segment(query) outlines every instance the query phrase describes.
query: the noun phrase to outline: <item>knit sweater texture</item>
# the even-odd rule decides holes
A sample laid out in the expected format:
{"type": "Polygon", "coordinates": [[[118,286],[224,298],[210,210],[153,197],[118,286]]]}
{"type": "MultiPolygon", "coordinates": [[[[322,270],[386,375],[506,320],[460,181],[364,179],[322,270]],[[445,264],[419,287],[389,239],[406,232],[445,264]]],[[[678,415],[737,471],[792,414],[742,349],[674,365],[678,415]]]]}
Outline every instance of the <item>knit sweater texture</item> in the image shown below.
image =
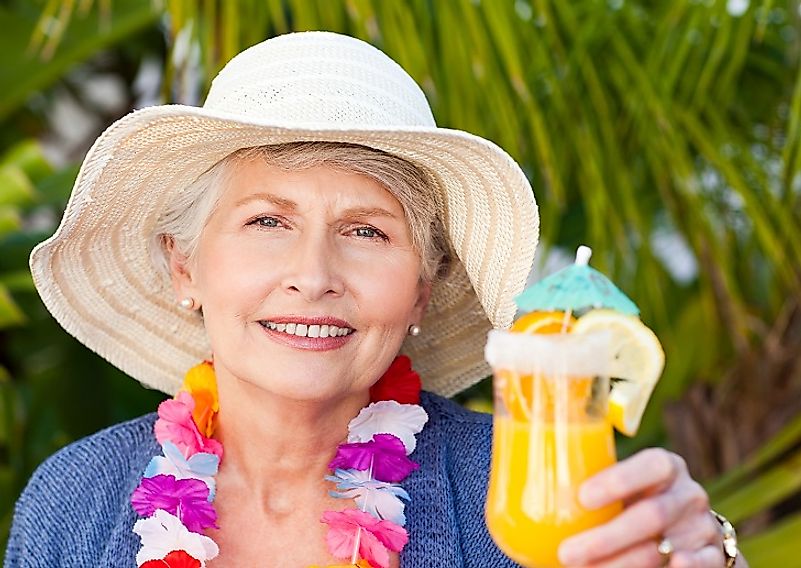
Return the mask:
{"type": "MultiPolygon", "coordinates": [[[[139,538],[131,531],[137,518],[129,500],[151,458],[162,453],[153,433],[155,412],[114,426],[67,446],[46,460],[35,472],[17,503],[4,563],[4,568],[62,567],[67,568],[90,567],[136,568],[135,556],[140,546],[139,538]]],[[[417,448],[411,457],[421,465],[402,484],[412,498],[406,509],[409,542],[401,554],[401,568],[427,568],[434,566],[453,568],[513,568],[518,566],[501,553],[487,532],[483,511],[489,473],[492,423],[490,416],[469,411],[447,399],[423,392],[421,403],[429,415],[429,422],[418,438],[417,448]]]]}

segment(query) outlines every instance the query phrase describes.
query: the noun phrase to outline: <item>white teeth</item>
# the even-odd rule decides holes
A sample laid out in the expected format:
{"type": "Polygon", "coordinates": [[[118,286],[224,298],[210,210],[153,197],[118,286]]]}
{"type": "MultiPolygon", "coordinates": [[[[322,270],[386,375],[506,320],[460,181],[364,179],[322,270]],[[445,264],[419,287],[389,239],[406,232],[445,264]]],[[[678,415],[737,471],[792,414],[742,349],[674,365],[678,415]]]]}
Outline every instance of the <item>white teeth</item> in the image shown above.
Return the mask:
{"type": "Polygon", "coordinates": [[[322,325],[315,324],[311,325],[298,323],[276,323],[267,321],[263,323],[267,328],[292,335],[303,337],[319,338],[334,337],[340,337],[348,335],[354,331],[353,329],[326,324],[322,325]]]}

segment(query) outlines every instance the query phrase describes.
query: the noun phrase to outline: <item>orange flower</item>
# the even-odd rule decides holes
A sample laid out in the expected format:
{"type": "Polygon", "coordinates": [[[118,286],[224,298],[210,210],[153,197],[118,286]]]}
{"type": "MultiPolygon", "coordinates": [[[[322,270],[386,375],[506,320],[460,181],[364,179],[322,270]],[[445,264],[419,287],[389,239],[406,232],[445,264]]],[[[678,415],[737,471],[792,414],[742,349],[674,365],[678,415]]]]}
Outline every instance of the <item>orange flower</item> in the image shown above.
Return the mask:
{"type": "Polygon", "coordinates": [[[219,406],[215,372],[211,361],[205,361],[193,367],[186,373],[181,390],[185,391],[191,394],[195,402],[193,413],[193,418],[200,432],[207,437],[211,437],[215,427],[215,419],[219,406]]]}

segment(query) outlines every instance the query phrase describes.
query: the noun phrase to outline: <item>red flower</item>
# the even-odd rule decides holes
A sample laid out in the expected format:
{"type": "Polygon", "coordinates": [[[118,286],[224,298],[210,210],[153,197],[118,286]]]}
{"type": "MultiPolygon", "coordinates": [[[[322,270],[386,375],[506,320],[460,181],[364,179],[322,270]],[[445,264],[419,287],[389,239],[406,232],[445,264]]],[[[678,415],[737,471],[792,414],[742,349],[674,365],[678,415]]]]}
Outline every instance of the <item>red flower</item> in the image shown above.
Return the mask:
{"type": "Polygon", "coordinates": [[[419,404],[420,400],[421,382],[419,375],[412,368],[409,356],[401,355],[396,357],[385,373],[370,389],[371,402],[376,402],[384,400],[394,400],[402,404],[419,404]]]}
{"type": "Polygon", "coordinates": [[[158,560],[151,560],[142,564],[139,568],[200,568],[202,563],[182,550],[171,551],[165,558],[158,560]]]}

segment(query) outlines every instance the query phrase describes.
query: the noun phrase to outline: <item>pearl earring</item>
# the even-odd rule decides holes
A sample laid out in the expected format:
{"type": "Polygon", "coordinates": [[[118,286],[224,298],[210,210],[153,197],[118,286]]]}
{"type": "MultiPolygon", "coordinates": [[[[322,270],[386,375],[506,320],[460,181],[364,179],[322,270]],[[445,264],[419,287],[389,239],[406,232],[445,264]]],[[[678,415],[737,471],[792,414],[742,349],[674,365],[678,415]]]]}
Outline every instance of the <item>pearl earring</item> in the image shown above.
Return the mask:
{"type": "Polygon", "coordinates": [[[193,298],[189,297],[185,297],[179,301],[179,306],[184,309],[189,310],[193,310],[195,307],[195,301],[193,298]]]}
{"type": "Polygon", "coordinates": [[[408,335],[411,336],[415,337],[420,335],[421,331],[421,330],[420,326],[416,324],[413,324],[409,326],[408,331],[408,335]]]}

